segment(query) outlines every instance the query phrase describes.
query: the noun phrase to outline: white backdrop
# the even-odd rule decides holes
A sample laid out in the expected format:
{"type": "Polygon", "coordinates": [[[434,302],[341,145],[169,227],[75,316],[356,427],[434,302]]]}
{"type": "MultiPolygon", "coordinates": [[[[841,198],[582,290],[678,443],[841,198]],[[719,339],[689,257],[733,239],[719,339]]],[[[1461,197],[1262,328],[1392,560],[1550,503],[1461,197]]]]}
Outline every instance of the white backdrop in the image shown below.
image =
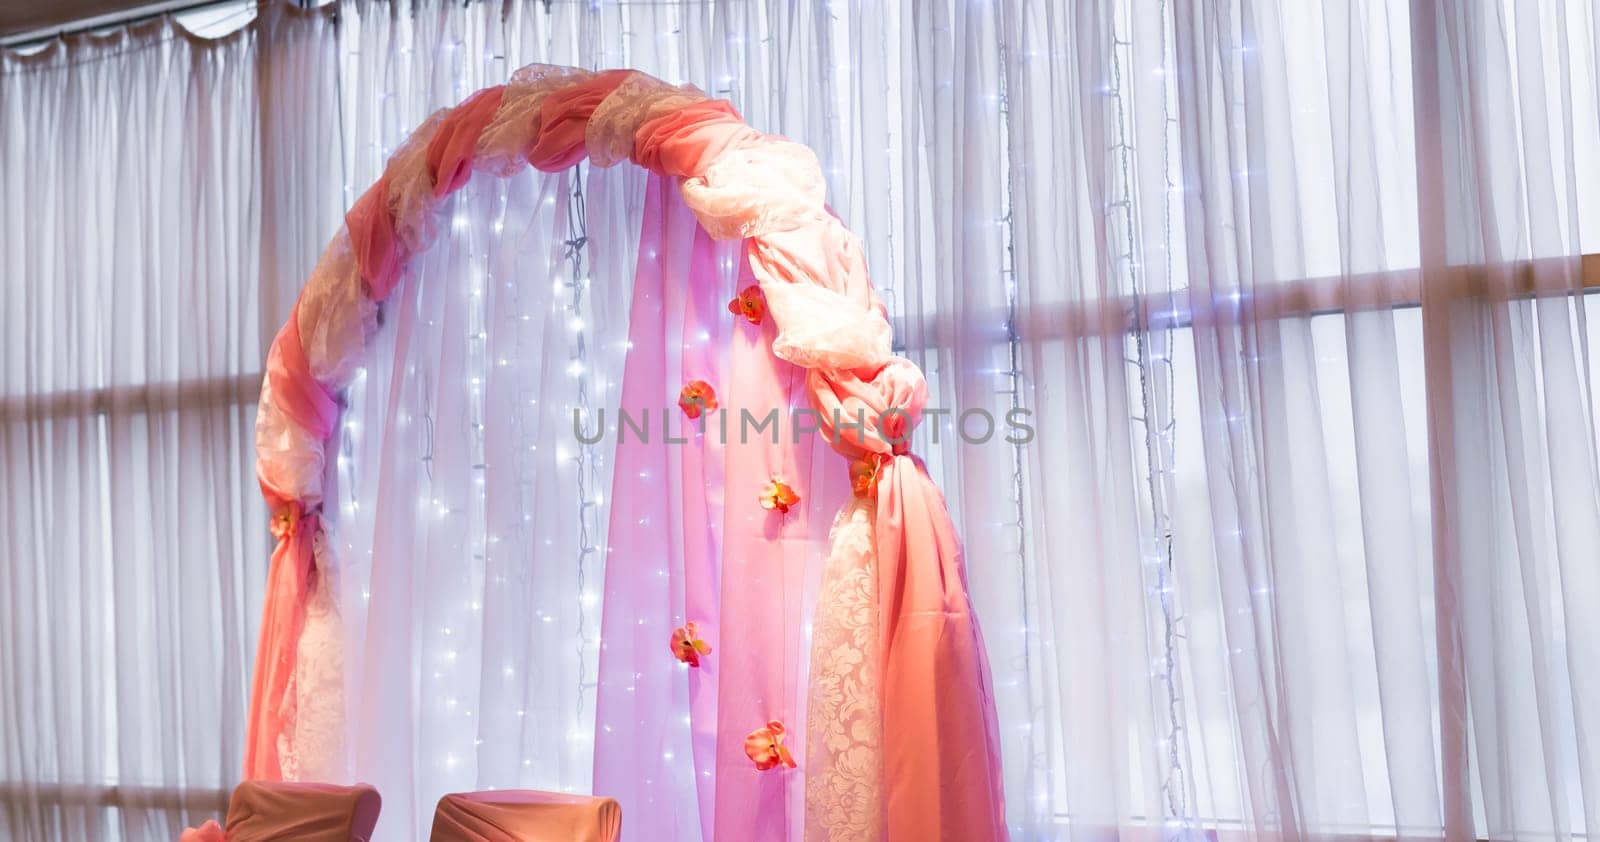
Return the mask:
{"type": "Polygon", "coordinates": [[[169,22],[159,21],[102,39],[82,39],[27,56],[0,50],[0,433],[0,836],[17,839],[173,838],[185,808],[197,816],[218,811],[240,766],[244,715],[267,561],[266,516],[253,491],[253,404],[271,319],[259,312],[272,282],[263,282],[259,224],[261,177],[255,31],[243,29],[217,42],[196,41],[169,22]]]}
{"type": "MultiPolygon", "coordinates": [[[[223,42],[196,41],[164,25],[0,61],[0,265],[5,268],[1,511],[8,525],[0,721],[31,724],[0,734],[0,826],[25,839],[113,821],[131,838],[158,838],[214,808],[203,793],[232,784],[266,538],[248,469],[250,382],[236,392],[142,386],[249,378],[343,207],[375,178],[392,147],[429,113],[531,61],[635,68],[732,98],[750,124],[806,141],[821,155],[836,209],[861,236],[907,352],[929,373],[932,406],[1032,409],[1039,437],[1023,448],[918,437],[975,559],[971,577],[998,684],[1011,819],[1019,838],[1097,837],[1175,823],[1260,832],[1545,837],[1600,827],[1599,648],[1585,610],[1600,594],[1591,562],[1600,546],[1588,309],[1569,290],[1600,285],[1595,260],[1526,261],[1600,251],[1600,116],[1595,112],[1597,8],[1579,0],[1438,6],[1330,0],[1314,3],[731,3],[661,2],[280,5],[223,42]],[[90,808],[67,788],[112,782],[153,788],[156,810],[90,808]],[[163,410],[141,415],[118,408],[123,383],[163,410]]],[[[515,784],[586,789],[599,564],[580,533],[604,504],[608,470],[561,459],[548,417],[517,408],[505,440],[475,441],[476,413],[604,397],[631,266],[639,177],[624,170],[587,177],[590,284],[576,301],[537,269],[566,236],[568,176],[463,190],[464,228],[440,240],[403,302],[441,295],[438,325],[392,307],[379,358],[422,373],[401,383],[369,376],[357,392],[340,497],[353,520],[384,495],[416,499],[416,535],[346,532],[345,612],[359,619],[366,548],[412,557],[411,580],[374,583],[410,594],[415,615],[370,617],[346,671],[396,683],[393,698],[352,699],[356,764],[393,763],[412,791],[386,793],[386,821],[403,821],[439,789],[515,784]],[[518,360],[515,391],[471,401],[471,376],[493,383],[501,349],[518,360]],[[375,656],[417,664],[420,694],[372,671],[375,656]],[[514,475],[472,469],[477,457],[522,447],[514,475]],[[507,741],[499,724],[521,712],[554,720],[507,741]],[[505,511],[482,511],[477,479],[504,484],[505,511]],[[428,279],[483,273],[484,299],[428,279]],[[577,377],[568,370],[579,338],[590,356],[577,377]],[[505,292],[527,270],[544,280],[505,292]]]]}

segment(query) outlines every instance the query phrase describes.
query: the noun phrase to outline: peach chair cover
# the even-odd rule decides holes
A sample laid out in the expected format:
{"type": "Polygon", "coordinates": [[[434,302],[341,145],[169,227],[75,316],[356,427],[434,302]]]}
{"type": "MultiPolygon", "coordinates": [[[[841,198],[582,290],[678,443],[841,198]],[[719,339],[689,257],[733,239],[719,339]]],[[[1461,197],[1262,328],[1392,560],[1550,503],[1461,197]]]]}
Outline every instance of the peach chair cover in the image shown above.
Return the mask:
{"type": "Polygon", "coordinates": [[[244,781],[233,792],[223,833],[227,842],[263,842],[267,840],[295,840],[299,842],[369,842],[381,807],[381,799],[376,789],[368,785],[342,786],[330,784],[244,781]]]}
{"type": "Polygon", "coordinates": [[[617,801],[607,798],[526,790],[505,790],[444,795],[437,805],[430,842],[617,842],[621,832],[621,811],[617,801]]]}

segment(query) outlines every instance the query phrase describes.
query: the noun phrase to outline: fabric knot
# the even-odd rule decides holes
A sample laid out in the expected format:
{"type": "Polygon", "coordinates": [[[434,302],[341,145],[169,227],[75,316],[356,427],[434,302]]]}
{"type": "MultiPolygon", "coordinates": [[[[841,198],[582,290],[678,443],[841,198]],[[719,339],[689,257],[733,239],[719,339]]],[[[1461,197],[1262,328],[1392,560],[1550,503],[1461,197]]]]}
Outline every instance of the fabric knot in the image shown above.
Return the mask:
{"type": "Polygon", "coordinates": [[[865,380],[856,372],[813,369],[808,373],[808,394],[821,430],[835,450],[853,459],[869,454],[902,455],[910,452],[911,439],[927,401],[927,386],[920,369],[906,358],[893,357],[865,380]]]}

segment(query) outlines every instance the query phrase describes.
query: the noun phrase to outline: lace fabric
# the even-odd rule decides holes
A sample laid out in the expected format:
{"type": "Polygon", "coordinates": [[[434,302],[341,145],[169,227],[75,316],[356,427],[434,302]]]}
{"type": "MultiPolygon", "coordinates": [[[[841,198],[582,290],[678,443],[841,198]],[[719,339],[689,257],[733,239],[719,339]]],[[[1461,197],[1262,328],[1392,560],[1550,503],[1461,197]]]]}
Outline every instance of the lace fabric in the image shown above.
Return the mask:
{"type": "Polygon", "coordinates": [[[714,239],[749,238],[773,232],[793,230],[814,220],[823,204],[826,187],[815,152],[802,144],[773,137],[760,137],[755,143],[724,151],[702,174],[685,180],[681,186],[682,197],[714,239]]]}
{"type": "Polygon", "coordinates": [[[503,178],[515,174],[528,166],[526,154],[537,133],[538,114],[545,100],[551,92],[586,79],[593,74],[578,68],[536,64],[518,69],[507,84],[500,106],[492,120],[479,137],[474,156],[474,168],[503,178]]]}
{"type": "Polygon", "coordinates": [[[300,500],[309,508],[321,502],[324,465],[324,450],[322,441],[295,422],[273,400],[270,378],[263,378],[256,419],[255,434],[258,473],[264,483],[270,485],[274,492],[285,499],[300,500]]]}
{"type": "Polygon", "coordinates": [[[882,775],[882,728],[879,703],[877,571],[875,561],[875,509],[871,498],[854,498],[838,513],[830,533],[830,553],[824,569],[813,625],[810,683],[808,688],[805,835],[806,842],[877,842],[883,833],[882,775]]]}
{"type": "Polygon", "coordinates": [[[352,378],[366,344],[376,330],[378,305],[365,294],[347,233],[341,230],[325,251],[300,295],[298,312],[301,339],[313,377],[330,390],[341,390],[352,378]]]}
{"type": "Polygon", "coordinates": [[[780,332],[772,348],[778,358],[808,369],[840,370],[879,366],[892,356],[892,335],[882,304],[872,289],[858,238],[824,209],[825,187],[817,157],[808,147],[779,138],[761,137],[756,143],[727,150],[700,175],[682,181],[680,194],[703,228],[715,239],[749,239],[752,266],[780,332]]]}
{"type": "Polygon", "coordinates": [[[391,156],[386,166],[385,177],[388,181],[388,202],[394,222],[394,228],[404,254],[417,254],[426,249],[437,233],[434,209],[438,202],[427,163],[428,146],[449,111],[443,109],[433,113],[391,156]]]}
{"type": "Polygon", "coordinates": [[[707,99],[705,95],[692,85],[673,86],[642,73],[635,72],[628,75],[623,81],[595,110],[586,127],[585,142],[591,164],[600,167],[609,167],[631,158],[637,130],[643,123],[660,115],[676,111],[689,104],[707,99]]]}
{"type": "Polygon", "coordinates": [[[891,327],[879,312],[861,309],[845,297],[823,287],[780,282],[762,284],[768,307],[779,327],[779,333],[773,344],[773,355],[806,369],[847,370],[881,365],[892,357],[891,327]]]}
{"type": "Polygon", "coordinates": [[[334,556],[329,550],[327,534],[319,530],[313,541],[318,573],[313,591],[307,603],[305,620],[298,643],[295,669],[284,705],[293,709],[283,718],[290,727],[279,737],[278,746],[283,779],[287,781],[337,781],[345,779],[343,664],[343,629],[334,596],[336,586],[330,569],[334,556]]]}

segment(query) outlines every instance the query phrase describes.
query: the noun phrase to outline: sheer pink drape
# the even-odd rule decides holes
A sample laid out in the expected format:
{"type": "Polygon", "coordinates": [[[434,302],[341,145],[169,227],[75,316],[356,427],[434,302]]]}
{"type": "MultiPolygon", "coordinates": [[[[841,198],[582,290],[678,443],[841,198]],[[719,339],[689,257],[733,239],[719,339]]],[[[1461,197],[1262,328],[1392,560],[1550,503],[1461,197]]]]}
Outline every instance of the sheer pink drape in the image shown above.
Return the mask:
{"type": "Polygon", "coordinates": [[[599,695],[596,716],[595,788],[629,806],[625,830],[631,839],[665,831],[676,837],[709,837],[714,823],[718,677],[725,671],[718,594],[722,507],[721,437],[703,434],[677,407],[678,386],[692,379],[723,383],[730,319],[707,320],[717,288],[730,286],[733,245],[714,246],[682,202],[671,179],[651,175],[645,197],[621,396],[605,421],[604,434],[619,436],[614,463],[613,515],[609,528],[599,695]],[[692,670],[671,657],[669,644],[673,629],[693,621],[714,654],[692,670]],[[626,412],[651,438],[624,437],[619,412],[626,412]],[[676,447],[662,441],[669,434],[690,442],[676,447]]]}

